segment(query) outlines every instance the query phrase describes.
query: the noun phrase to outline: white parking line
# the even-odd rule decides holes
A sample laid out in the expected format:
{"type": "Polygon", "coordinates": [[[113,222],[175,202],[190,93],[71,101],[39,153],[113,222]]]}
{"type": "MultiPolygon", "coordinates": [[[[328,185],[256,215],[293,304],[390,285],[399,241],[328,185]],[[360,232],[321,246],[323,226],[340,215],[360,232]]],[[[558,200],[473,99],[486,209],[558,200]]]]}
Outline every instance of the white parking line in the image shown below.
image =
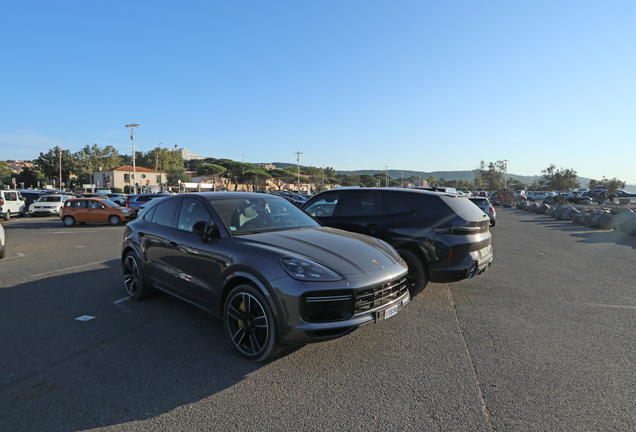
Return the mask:
{"type": "Polygon", "coordinates": [[[119,258],[114,258],[116,259],[113,259],[97,262],[66,268],[40,274],[30,276],[33,278],[63,272],[84,267],[96,265],[105,263],[117,260],[119,260],[119,258]]]}
{"type": "Polygon", "coordinates": [[[26,256],[22,253],[18,252],[17,251],[16,256],[10,257],[6,257],[6,259],[11,259],[24,257],[26,256]]]}
{"type": "Polygon", "coordinates": [[[588,303],[587,306],[601,307],[610,308],[629,309],[636,309],[636,306],[615,305],[600,304],[596,304],[588,303]]]}
{"type": "Polygon", "coordinates": [[[119,304],[125,301],[131,300],[130,299],[130,297],[127,297],[120,299],[112,303],[115,304],[119,304]]]}

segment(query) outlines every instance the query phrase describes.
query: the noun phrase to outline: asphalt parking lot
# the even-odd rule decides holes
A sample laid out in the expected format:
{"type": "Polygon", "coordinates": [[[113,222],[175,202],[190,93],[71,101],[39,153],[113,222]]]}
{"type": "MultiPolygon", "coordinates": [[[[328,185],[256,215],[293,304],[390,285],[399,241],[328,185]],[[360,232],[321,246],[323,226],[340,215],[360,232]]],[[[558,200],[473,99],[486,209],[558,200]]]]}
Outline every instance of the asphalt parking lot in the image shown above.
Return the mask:
{"type": "Polygon", "coordinates": [[[636,239],[620,233],[587,228],[536,214],[498,207],[497,226],[492,228],[495,260],[490,270],[474,279],[452,284],[430,284],[410,305],[385,322],[364,327],[341,339],[292,349],[261,365],[243,361],[227,343],[221,322],[177,300],[161,294],[140,302],[127,300],[120,279],[119,248],[124,227],[104,225],[66,227],[56,218],[26,218],[2,222],[7,234],[8,254],[0,265],[0,431],[72,431],[83,430],[140,431],[231,430],[242,431],[393,430],[434,431],[529,431],[634,430],[636,426],[636,267],[636,239]],[[83,315],[95,318],[78,322],[83,315]]]}

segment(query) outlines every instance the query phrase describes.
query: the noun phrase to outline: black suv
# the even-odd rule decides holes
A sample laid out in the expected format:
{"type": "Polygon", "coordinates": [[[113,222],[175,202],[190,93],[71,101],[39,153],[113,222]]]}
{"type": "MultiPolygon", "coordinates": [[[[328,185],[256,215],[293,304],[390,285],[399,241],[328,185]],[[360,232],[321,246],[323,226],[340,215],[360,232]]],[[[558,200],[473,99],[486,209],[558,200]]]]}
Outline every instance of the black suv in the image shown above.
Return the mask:
{"type": "Polygon", "coordinates": [[[429,280],[436,282],[451,282],[473,277],[483,272],[492,264],[493,256],[489,226],[490,218],[464,196],[416,189],[388,188],[361,188],[349,189],[341,188],[320,193],[305,203],[301,208],[327,226],[365,234],[384,240],[395,248],[408,265],[411,292],[416,293],[425,287],[429,280]]]}

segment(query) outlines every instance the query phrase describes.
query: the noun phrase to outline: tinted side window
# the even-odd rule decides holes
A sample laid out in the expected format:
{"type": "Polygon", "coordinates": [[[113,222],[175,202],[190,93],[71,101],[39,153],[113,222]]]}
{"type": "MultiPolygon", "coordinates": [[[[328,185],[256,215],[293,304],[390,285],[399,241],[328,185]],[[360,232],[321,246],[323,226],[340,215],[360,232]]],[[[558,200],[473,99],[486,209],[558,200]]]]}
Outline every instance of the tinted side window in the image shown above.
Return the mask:
{"type": "Polygon", "coordinates": [[[86,208],[86,201],[70,201],[70,206],[74,208],[86,208]]]}
{"type": "Polygon", "coordinates": [[[162,202],[157,205],[153,215],[152,222],[161,225],[170,227],[174,227],[177,212],[179,208],[180,200],[176,199],[162,202]]]}
{"type": "Polygon", "coordinates": [[[409,203],[409,201],[403,198],[387,195],[385,198],[388,207],[391,214],[396,214],[412,212],[414,211],[414,207],[409,203]]]}
{"type": "Polygon", "coordinates": [[[382,196],[379,191],[348,193],[344,204],[339,211],[339,216],[377,216],[388,213],[388,210],[384,209],[382,196]]]}
{"type": "Polygon", "coordinates": [[[304,210],[309,214],[316,217],[332,216],[341,194],[339,193],[330,193],[319,196],[317,200],[312,202],[310,206],[307,207],[303,206],[304,210]]]}
{"type": "Polygon", "coordinates": [[[177,227],[178,229],[186,231],[192,231],[192,227],[196,222],[203,221],[211,223],[211,218],[209,213],[203,204],[198,200],[191,198],[185,198],[181,207],[177,227]]]}

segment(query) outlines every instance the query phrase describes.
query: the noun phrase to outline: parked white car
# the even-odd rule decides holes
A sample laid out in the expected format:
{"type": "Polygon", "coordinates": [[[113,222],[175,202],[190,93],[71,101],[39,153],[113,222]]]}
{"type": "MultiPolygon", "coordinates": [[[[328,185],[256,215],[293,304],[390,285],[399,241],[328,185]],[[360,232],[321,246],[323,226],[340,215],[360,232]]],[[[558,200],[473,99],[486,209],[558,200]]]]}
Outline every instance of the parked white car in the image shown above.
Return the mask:
{"type": "Polygon", "coordinates": [[[30,216],[34,217],[38,216],[55,215],[59,216],[62,208],[68,199],[73,198],[72,196],[55,194],[48,194],[42,196],[30,205],[29,212],[30,216]]]}
{"type": "Polygon", "coordinates": [[[18,216],[23,217],[26,213],[26,208],[24,199],[18,191],[14,190],[0,190],[0,215],[5,221],[9,220],[11,216],[18,216]]]}

